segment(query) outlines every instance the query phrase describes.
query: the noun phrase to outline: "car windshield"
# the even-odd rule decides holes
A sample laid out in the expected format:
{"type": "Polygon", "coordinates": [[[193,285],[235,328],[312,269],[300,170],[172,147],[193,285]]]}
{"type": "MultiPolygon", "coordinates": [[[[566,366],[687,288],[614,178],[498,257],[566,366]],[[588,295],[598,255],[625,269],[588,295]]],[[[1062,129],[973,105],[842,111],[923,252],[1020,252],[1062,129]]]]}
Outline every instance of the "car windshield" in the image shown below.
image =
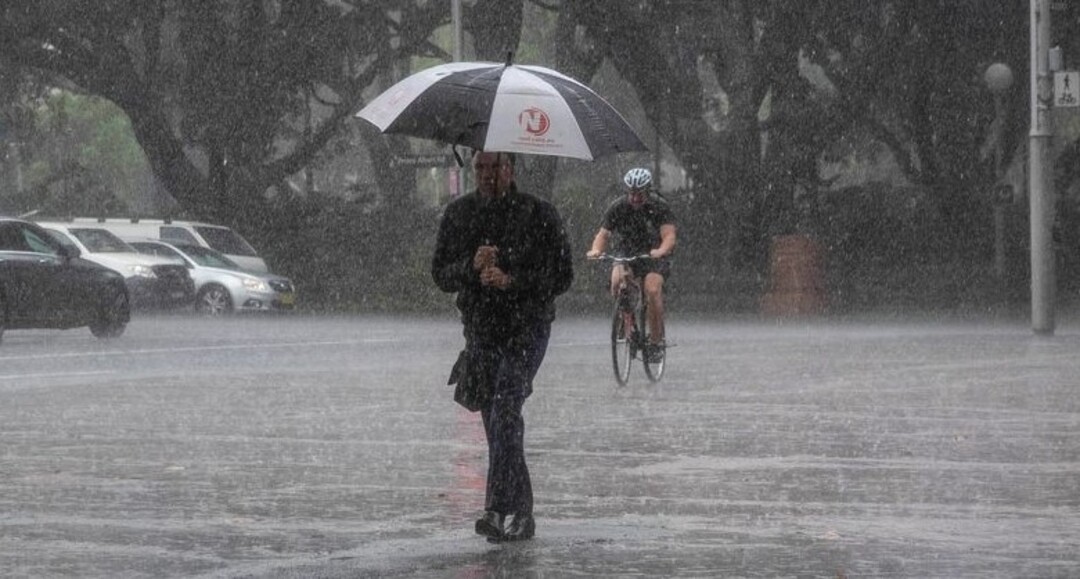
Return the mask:
{"type": "Polygon", "coordinates": [[[170,226],[162,226],[159,231],[161,239],[175,243],[189,245],[187,244],[196,245],[200,243],[198,239],[191,233],[182,227],[170,226]]]}
{"type": "Polygon", "coordinates": [[[141,253],[153,255],[165,258],[176,263],[184,265],[187,263],[182,255],[177,251],[167,246],[155,243],[139,242],[129,242],[133,247],[141,253]]]}
{"type": "Polygon", "coordinates": [[[92,228],[69,228],[70,233],[82,243],[89,251],[99,253],[117,253],[124,252],[133,253],[137,251],[131,246],[112,233],[104,229],[92,228]]]}
{"type": "Polygon", "coordinates": [[[210,247],[222,253],[234,255],[249,256],[258,256],[253,247],[237,233],[230,229],[221,227],[195,226],[194,228],[203,238],[210,247]]]}
{"type": "Polygon", "coordinates": [[[176,246],[181,251],[197,264],[201,266],[218,268],[240,270],[240,266],[217,251],[200,246],[190,245],[176,246]]]}
{"type": "Polygon", "coordinates": [[[57,230],[51,229],[46,229],[46,232],[56,241],[61,245],[69,249],[73,248],[77,249],[78,247],[70,237],[66,234],[57,230]]]}
{"type": "MultiPolygon", "coordinates": [[[[25,225],[12,222],[0,223],[0,251],[28,251],[51,254],[57,254],[56,246],[40,235],[39,231],[25,225]]],[[[50,231],[46,233],[51,235],[50,231]]]]}

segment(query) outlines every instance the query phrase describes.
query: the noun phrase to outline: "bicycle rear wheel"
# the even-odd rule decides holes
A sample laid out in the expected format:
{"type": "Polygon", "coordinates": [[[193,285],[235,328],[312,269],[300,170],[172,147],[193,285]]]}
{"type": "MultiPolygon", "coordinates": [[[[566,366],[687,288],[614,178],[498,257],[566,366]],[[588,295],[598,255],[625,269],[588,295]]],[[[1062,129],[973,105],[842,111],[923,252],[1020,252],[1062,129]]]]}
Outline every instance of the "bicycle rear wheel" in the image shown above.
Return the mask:
{"type": "Polygon", "coordinates": [[[667,359],[666,348],[662,345],[657,348],[654,348],[649,330],[648,319],[648,310],[646,300],[642,297],[639,320],[640,326],[640,335],[644,337],[641,342],[642,355],[642,359],[645,372],[650,381],[655,383],[660,381],[665,371],[667,359]]]}
{"type": "Polygon", "coordinates": [[[626,318],[627,313],[621,309],[617,300],[613,310],[611,340],[613,368],[617,384],[621,386],[626,386],[629,377],[633,352],[633,324],[628,325],[626,318]]]}

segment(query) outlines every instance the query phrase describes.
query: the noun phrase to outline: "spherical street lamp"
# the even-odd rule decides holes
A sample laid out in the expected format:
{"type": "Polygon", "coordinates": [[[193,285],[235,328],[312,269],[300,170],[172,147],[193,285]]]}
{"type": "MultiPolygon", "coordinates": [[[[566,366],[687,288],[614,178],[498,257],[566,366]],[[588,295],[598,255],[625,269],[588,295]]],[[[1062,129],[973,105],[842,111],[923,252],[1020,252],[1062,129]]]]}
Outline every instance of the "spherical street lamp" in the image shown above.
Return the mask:
{"type": "Polygon", "coordinates": [[[991,92],[995,94],[999,94],[1011,88],[1014,80],[1012,71],[1010,67],[1003,63],[994,63],[986,68],[984,75],[984,81],[991,92]]]}

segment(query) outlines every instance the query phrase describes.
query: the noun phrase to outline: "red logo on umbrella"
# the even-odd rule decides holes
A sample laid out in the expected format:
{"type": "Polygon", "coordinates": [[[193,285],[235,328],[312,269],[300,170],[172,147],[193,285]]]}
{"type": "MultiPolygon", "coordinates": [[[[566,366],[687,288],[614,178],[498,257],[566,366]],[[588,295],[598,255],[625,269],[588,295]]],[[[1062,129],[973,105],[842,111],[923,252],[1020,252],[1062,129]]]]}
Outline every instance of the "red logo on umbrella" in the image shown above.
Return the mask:
{"type": "Polygon", "coordinates": [[[526,132],[536,136],[541,136],[547,133],[550,128],[551,123],[548,114],[539,108],[532,107],[522,111],[519,115],[519,123],[526,132]]]}

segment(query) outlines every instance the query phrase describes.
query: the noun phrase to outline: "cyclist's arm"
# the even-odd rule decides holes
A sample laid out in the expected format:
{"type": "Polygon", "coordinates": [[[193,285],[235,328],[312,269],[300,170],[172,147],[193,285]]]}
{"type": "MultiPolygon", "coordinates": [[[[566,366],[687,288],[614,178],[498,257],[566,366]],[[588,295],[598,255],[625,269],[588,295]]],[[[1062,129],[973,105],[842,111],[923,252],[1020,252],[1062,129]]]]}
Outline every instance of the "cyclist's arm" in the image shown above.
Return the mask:
{"type": "Polygon", "coordinates": [[[595,236],[590,249],[587,253],[587,257],[597,257],[602,254],[603,254],[606,249],[611,233],[607,228],[601,227],[597,234],[595,236]]]}
{"type": "Polygon", "coordinates": [[[662,225],[660,229],[661,243],[657,248],[650,252],[650,255],[655,258],[663,257],[671,254],[675,247],[676,243],[676,226],[670,223],[662,225]]]}

